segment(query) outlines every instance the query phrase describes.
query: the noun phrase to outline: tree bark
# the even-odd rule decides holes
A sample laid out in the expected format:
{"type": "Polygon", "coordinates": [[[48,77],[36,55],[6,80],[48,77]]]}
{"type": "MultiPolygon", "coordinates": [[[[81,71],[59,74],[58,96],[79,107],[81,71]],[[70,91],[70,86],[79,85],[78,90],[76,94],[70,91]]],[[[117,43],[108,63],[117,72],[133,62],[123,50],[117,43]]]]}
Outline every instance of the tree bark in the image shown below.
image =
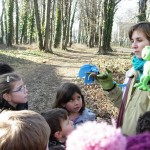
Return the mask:
{"type": "Polygon", "coordinates": [[[50,33],[50,14],[51,4],[51,0],[47,0],[47,11],[46,20],[45,33],[44,47],[44,50],[47,52],[49,52],[49,47],[48,43],[49,45],[50,33]]]}
{"type": "Polygon", "coordinates": [[[61,2],[59,1],[57,5],[57,9],[56,12],[57,16],[56,20],[57,18],[56,23],[57,21],[56,26],[56,31],[54,43],[54,47],[57,48],[59,47],[61,40],[61,32],[62,34],[61,30],[62,24],[61,25],[62,21],[61,19],[62,13],[61,6],[61,2]]]}
{"type": "Polygon", "coordinates": [[[15,32],[16,30],[16,38],[15,39],[17,45],[18,43],[18,38],[19,40],[18,36],[19,22],[19,11],[18,4],[18,0],[15,0],[15,4],[16,12],[16,25],[15,30],[16,28],[15,32]]]}
{"type": "Polygon", "coordinates": [[[147,4],[147,0],[139,0],[139,10],[138,21],[141,22],[142,21],[146,21],[146,16],[147,4]]]}
{"type": "Polygon", "coordinates": [[[12,46],[13,32],[13,14],[14,4],[14,0],[7,0],[7,14],[8,12],[7,21],[7,46],[12,46]]]}
{"type": "Polygon", "coordinates": [[[34,0],[34,4],[35,14],[36,23],[38,35],[39,45],[39,49],[42,50],[43,50],[43,42],[41,30],[41,25],[40,21],[41,23],[39,15],[38,4],[37,0],[34,0]]]}
{"type": "Polygon", "coordinates": [[[76,0],[76,2],[74,8],[74,9],[71,21],[70,30],[70,36],[69,40],[70,38],[69,44],[70,48],[72,44],[72,32],[74,21],[76,11],[77,7],[78,0],[76,0]]]}

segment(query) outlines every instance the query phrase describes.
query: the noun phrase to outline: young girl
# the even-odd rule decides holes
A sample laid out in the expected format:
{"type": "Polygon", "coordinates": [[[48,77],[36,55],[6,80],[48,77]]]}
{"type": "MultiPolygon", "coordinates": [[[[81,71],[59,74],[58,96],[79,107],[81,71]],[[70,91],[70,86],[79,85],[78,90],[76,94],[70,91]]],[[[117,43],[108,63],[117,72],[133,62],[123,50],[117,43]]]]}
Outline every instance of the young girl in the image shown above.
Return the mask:
{"type": "Polygon", "coordinates": [[[76,84],[72,83],[65,83],[58,89],[57,93],[56,98],[54,105],[54,108],[64,108],[68,111],[70,120],[72,120],[75,126],[84,122],[89,121],[94,121],[96,117],[96,116],[92,111],[87,108],[85,108],[85,104],[84,97],[82,94],[80,89],[76,84]]]}
{"type": "MultiPolygon", "coordinates": [[[[5,73],[10,73],[14,72],[14,68],[12,68],[9,64],[2,62],[0,62],[0,75],[7,74],[5,73]]],[[[17,105],[17,110],[21,110],[28,109],[28,102],[24,103],[21,103],[17,105]]]]}
{"type": "Polygon", "coordinates": [[[17,110],[21,110],[19,109],[18,108],[18,104],[23,104],[27,102],[28,90],[27,92],[26,86],[22,80],[20,76],[14,73],[10,73],[2,75],[0,77],[0,108],[2,112],[4,109],[17,110]]]}

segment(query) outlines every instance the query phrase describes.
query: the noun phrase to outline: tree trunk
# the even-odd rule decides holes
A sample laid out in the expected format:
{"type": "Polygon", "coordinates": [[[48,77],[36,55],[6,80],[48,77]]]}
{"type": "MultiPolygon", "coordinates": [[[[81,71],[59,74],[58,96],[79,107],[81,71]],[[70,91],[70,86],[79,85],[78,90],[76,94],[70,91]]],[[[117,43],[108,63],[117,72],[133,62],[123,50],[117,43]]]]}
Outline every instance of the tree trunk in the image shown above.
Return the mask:
{"type": "Polygon", "coordinates": [[[48,43],[49,45],[50,33],[50,14],[51,4],[51,0],[47,0],[47,10],[46,21],[45,34],[44,46],[44,50],[47,52],[49,52],[49,47],[48,43]]]}
{"type": "Polygon", "coordinates": [[[139,0],[139,10],[138,21],[141,22],[142,21],[146,21],[146,16],[147,4],[147,0],[139,0]]]}
{"type": "Polygon", "coordinates": [[[43,50],[43,42],[41,30],[41,25],[40,21],[41,23],[39,15],[38,4],[37,0],[34,0],[34,4],[35,14],[36,23],[38,35],[39,45],[39,49],[42,50],[43,50]]]}
{"type": "Polygon", "coordinates": [[[112,48],[110,47],[111,37],[112,28],[115,11],[115,9],[116,5],[122,0],[115,0],[117,1],[111,0],[103,0],[102,3],[102,10],[103,8],[102,14],[103,18],[102,16],[102,31],[101,35],[102,35],[100,40],[103,42],[99,43],[99,48],[98,52],[99,54],[103,54],[103,55],[107,54],[108,51],[112,51],[112,48]]]}
{"type": "Polygon", "coordinates": [[[45,21],[45,8],[46,8],[45,4],[45,0],[43,0],[42,6],[43,4],[42,15],[42,27],[44,27],[45,21]]]}
{"type": "Polygon", "coordinates": [[[31,45],[33,41],[34,28],[35,22],[34,13],[34,9],[33,7],[31,11],[31,15],[30,24],[31,22],[30,30],[29,35],[30,33],[29,42],[31,45]]]}
{"type": "Polygon", "coordinates": [[[65,3],[62,3],[62,5],[63,9],[62,7],[63,12],[62,10],[63,14],[62,12],[63,16],[63,33],[62,36],[63,34],[62,39],[62,49],[65,50],[66,50],[65,44],[66,38],[67,27],[68,13],[68,4],[69,0],[64,0],[63,2],[65,3]],[[64,10],[64,8],[65,8],[65,9],[64,10]]]}
{"type": "Polygon", "coordinates": [[[0,44],[3,44],[4,43],[3,39],[4,41],[4,31],[3,18],[5,11],[5,4],[4,0],[2,0],[2,8],[1,21],[1,31],[0,44]]]}
{"type": "Polygon", "coordinates": [[[70,0],[68,1],[68,5],[69,9],[68,7],[68,11],[67,15],[68,13],[67,21],[67,25],[66,36],[65,45],[65,49],[67,49],[67,45],[69,41],[69,36],[70,26],[70,22],[71,12],[72,0],[70,0]]]}
{"type": "Polygon", "coordinates": [[[58,48],[60,44],[61,40],[61,32],[62,34],[61,29],[62,23],[61,25],[62,21],[61,19],[62,13],[60,0],[57,5],[57,11],[56,12],[57,16],[56,20],[57,19],[56,27],[56,31],[54,43],[54,48],[58,48]]]}
{"type": "Polygon", "coordinates": [[[18,44],[18,38],[19,40],[18,36],[19,22],[19,11],[18,4],[18,0],[15,0],[15,4],[16,12],[16,23],[15,21],[16,25],[15,29],[16,33],[16,37],[15,38],[16,44],[18,44]]]}
{"type": "Polygon", "coordinates": [[[27,9],[27,5],[28,1],[27,0],[23,0],[22,16],[21,20],[22,24],[21,22],[22,27],[21,25],[21,31],[20,44],[25,43],[27,43],[27,22],[28,18],[27,9]]]}
{"type": "Polygon", "coordinates": [[[12,46],[13,32],[13,14],[14,4],[14,0],[7,0],[7,15],[8,13],[7,20],[7,46],[12,46]]]}
{"type": "Polygon", "coordinates": [[[70,38],[69,44],[70,48],[72,44],[72,32],[74,21],[76,11],[77,7],[78,0],[77,0],[75,4],[73,13],[71,21],[70,32],[70,36],[69,40],[70,38]]]}
{"type": "Polygon", "coordinates": [[[53,41],[54,37],[53,39],[54,35],[53,37],[54,33],[53,35],[54,27],[55,21],[54,23],[55,18],[54,20],[55,9],[56,5],[55,7],[56,3],[56,2],[57,1],[53,0],[52,14],[50,25],[50,41],[49,48],[51,53],[53,53],[52,49],[53,41]]]}

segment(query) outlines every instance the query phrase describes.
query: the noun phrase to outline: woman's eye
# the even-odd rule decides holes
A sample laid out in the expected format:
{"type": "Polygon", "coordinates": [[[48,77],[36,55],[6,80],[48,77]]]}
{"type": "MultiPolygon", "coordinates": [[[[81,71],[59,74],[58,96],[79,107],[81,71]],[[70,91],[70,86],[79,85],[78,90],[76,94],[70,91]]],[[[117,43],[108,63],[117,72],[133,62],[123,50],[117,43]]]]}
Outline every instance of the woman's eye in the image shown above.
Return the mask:
{"type": "Polygon", "coordinates": [[[134,43],[133,39],[132,41],[131,39],[131,43],[134,43]]]}
{"type": "Polygon", "coordinates": [[[141,42],[143,41],[139,39],[136,41],[141,42]]]}

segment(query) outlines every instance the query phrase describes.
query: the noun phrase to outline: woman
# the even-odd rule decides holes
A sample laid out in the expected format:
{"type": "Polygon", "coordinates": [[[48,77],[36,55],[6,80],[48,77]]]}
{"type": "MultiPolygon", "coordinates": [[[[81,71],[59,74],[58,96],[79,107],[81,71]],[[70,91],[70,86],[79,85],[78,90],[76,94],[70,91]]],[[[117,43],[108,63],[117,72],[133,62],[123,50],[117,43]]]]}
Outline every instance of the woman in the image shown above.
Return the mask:
{"type": "Polygon", "coordinates": [[[133,135],[136,133],[136,129],[137,121],[140,115],[149,110],[150,110],[150,92],[146,91],[139,90],[138,88],[134,88],[134,86],[135,82],[139,82],[140,76],[142,75],[143,71],[143,66],[145,62],[142,58],[141,54],[142,50],[145,46],[150,46],[150,23],[148,22],[141,22],[131,27],[129,31],[129,37],[132,44],[132,48],[134,53],[134,57],[132,61],[132,63],[133,67],[127,71],[125,81],[124,83],[127,84],[126,87],[123,92],[118,87],[114,84],[110,74],[108,73],[106,79],[106,74],[98,74],[96,78],[102,86],[103,88],[108,94],[115,106],[120,107],[120,110],[117,123],[118,127],[122,125],[122,130],[124,134],[129,135],[133,135]]]}

